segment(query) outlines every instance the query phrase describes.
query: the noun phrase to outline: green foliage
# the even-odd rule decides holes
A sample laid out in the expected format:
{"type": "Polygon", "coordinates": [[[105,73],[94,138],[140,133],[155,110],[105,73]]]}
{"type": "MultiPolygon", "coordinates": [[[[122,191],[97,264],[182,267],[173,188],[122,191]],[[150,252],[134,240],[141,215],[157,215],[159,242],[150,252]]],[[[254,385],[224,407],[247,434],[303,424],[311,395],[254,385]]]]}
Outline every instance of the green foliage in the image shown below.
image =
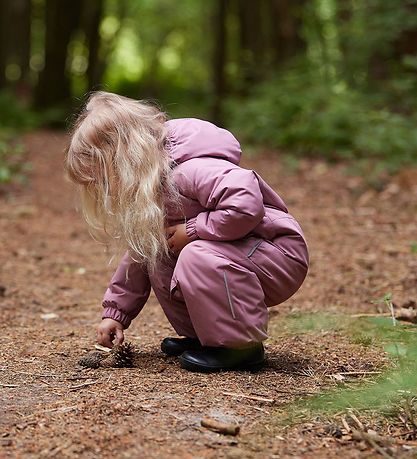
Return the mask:
{"type": "MultiPolygon", "coordinates": [[[[260,2],[259,8],[261,23],[253,23],[259,33],[246,35],[242,11],[237,7],[229,8],[224,19],[226,29],[225,62],[216,62],[216,3],[199,0],[183,0],[180,7],[170,0],[106,0],[101,21],[97,30],[100,43],[96,69],[103,83],[94,88],[116,92],[135,98],[155,98],[172,117],[193,116],[209,119],[213,102],[220,97],[226,102],[226,114],[220,117],[229,128],[254,145],[265,145],[286,150],[289,154],[285,160],[292,170],[297,169],[297,156],[320,156],[331,160],[356,159],[356,171],[370,177],[370,181],[378,187],[381,169],[390,172],[417,162],[417,132],[414,127],[417,120],[417,49],[415,45],[417,26],[417,0],[368,0],[364,1],[318,0],[299,2],[300,8],[290,9],[291,1],[271,22],[266,16],[275,14],[270,2],[260,2]],[[287,24],[294,28],[300,44],[289,35],[277,41],[276,31],[287,24]],[[224,76],[223,94],[216,94],[215,83],[220,76],[224,76]],[[286,58],[280,51],[294,49],[286,58]],[[263,50],[256,56],[250,56],[254,49],[263,50]]],[[[19,104],[10,93],[0,93],[0,112],[2,116],[2,127],[31,128],[47,123],[63,127],[69,112],[75,111],[73,107],[63,107],[39,114],[19,104]]],[[[78,97],[77,106],[88,88],[87,73],[90,53],[85,24],[79,23],[74,31],[69,47],[67,75],[71,80],[72,95],[78,97]]],[[[20,83],[34,91],[44,64],[45,1],[33,1],[30,71],[29,79],[22,82],[9,78],[9,88],[17,88],[20,83]]],[[[57,81],[65,76],[56,74],[57,81]]]]}
{"type": "Polygon", "coordinates": [[[39,115],[37,115],[26,107],[16,99],[10,91],[2,91],[0,94],[0,112],[2,118],[1,129],[4,130],[8,128],[33,128],[39,124],[39,115]]]}
{"type": "Polygon", "coordinates": [[[0,134],[0,185],[10,183],[13,181],[22,181],[24,177],[23,172],[29,167],[22,162],[23,150],[22,146],[14,142],[9,135],[2,134],[0,134]]]}
{"type": "Polygon", "coordinates": [[[248,101],[234,100],[229,103],[229,115],[233,126],[247,141],[282,148],[307,155],[325,157],[329,159],[374,158],[389,163],[392,170],[407,164],[417,163],[417,132],[414,128],[417,119],[417,115],[406,116],[375,106],[367,95],[351,88],[343,81],[331,83],[316,78],[314,74],[300,67],[284,73],[275,79],[256,87],[248,101]]]}
{"type": "MultiPolygon", "coordinates": [[[[278,325],[279,329],[285,332],[298,333],[310,333],[325,330],[337,330],[350,337],[352,342],[360,345],[381,347],[392,359],[394,367],[387,370],[371,384],[366,383],[361,385],[340,385],[336,388],[323,392],[319,395],[307,399],[303,399],[285,408],[285,423],[298,421],[302,418],[310,418],[322,414],[333,414],[342,410],[351,409],[389,411],[408,394],[414,394],[417,386],[417,341],[416,326],[397,323],[395,327],[390,317],[354,318],[348,316],[317,313],[319,314],[298,314],[284,318],[278,325]]],[[[382,301],[391,301],[387,294],[382,301]]]]}
{"type": "MultiPolygon", "coordinates": [[[[183,0],[180,7],[169,0],[149,0],[145,1],[131,0],[126,3],[126,14],[121,23],[116,13],[118,2],[113,1],[108,2],[106,15],[101,26],[101,35],[102,41],[120,27],[119,33],[113,34],[117,37],[112,52],[112,59],[109,60],[105,76],[105,83],[114,91],[140,98],[158,95],[158,100],[165,99],[165,90],[183,88],[183,92],[192,91],[198,88],[208,91],[209,73],[207,63],[210,58],[210,41],[201,41],[201,34],[211,32],[206,19],[210,13],[210,5],[202,0],[183,0]]],[[[176,104],[180,102],[181,91],[175,100],[176,104]]]]}
{"type": "Polygon", "coordinates": [[[33,129],[42,125],[50,125],[58,122],[62,124],[68,115],[69,107],[61,107],[53,108],[39,112],[34,110],[27,104],[22,102],[10,91],[0,91],[0,107],[1,121],[0,132],[33,129]]]}

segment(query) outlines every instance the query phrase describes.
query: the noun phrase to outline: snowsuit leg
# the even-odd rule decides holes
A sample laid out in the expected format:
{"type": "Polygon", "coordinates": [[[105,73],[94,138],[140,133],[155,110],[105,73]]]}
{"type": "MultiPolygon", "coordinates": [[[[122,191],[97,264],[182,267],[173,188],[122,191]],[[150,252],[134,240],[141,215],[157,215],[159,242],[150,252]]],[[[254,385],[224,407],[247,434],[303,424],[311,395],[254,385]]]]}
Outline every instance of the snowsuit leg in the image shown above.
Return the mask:
{"type": "Polygon", "coordinates": [[[155,274],[153,275],[149,274],[150,281],[155,294],[168,320],[171,324],[178,335],[193,338],[198,338],[190,318],[184,299],[180,296],[171,295],[170,289],[170,285],[176,262],[174,259],[167,259],[159,264],[155,274]]]}
{"type": "Polygon", "coordinates": [[[261,342],[267,338],[267,328],[268,314],[261,285],[256,275],[240,263],[237,258],[223,253],[227,243],[222,243],[198,240],[188,244],[181,252],[174,271],[171,286],[171,292],[180,291],[185,301],[194,328],[201,343],[206,346],[242,347],[261,342]]]}
{"type": "Polygon", "coordinates": [[[298,289],[305,277],[308,268],[296,257],[292,257],[292,253],[302,252],[305,246],[300,237],[298,250],[297,241],[289,240],[287,251],[285,248],[286,238],[279,238],[280,247],[266,240],[250,237],[241,240],[229,242],[218,242],[203,240],[193,241],[182,250],[174,267],[170,281],[170,299],[168,295],[168,272],[163,283],[164,294],[155,291],[167,316],[176,330],[182,328],[187,321],[187,332],[184,336],[195,336],[189,334],[192,329],[203,345],[211,346],[242,347],[261,342],[267,338],[268,307],[286,300],[298,289]],[[183,322],[176,323],[177,317],[183,322]]]}

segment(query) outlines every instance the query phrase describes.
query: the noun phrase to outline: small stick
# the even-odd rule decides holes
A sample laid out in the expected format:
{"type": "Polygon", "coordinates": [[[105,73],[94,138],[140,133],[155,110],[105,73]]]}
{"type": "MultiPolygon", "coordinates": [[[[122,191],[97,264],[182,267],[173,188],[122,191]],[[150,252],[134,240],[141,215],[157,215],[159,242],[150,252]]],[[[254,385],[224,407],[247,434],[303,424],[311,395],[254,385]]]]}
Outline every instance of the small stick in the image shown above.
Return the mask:
{"type": "Polygon", "coordinates": [[[347,422],[344,416],[341,419],[341,421],[344,427],[348,434],[351,430],[351,428],[347,422]]]}
{"type": "Polygon", "coordinates": [[[270,414],[270,412],[262,408],[254,406],[252,406],[253,409],[263,412],[267,414],[270,414]]]}
{"type": "Polygon", "coordinates": [[[27,375],[37,377],[50,377],[52,378],[57,377],[61,377],[61,375],[55,374],[44,374],[27,372],[19,371],[14,371],[12,370],[14,373],[19,374],[27,375]]]}
{"type": "Polygon", "coordinates": [[[359,313],[357,314],[353,314],[349,316],[353,318],[370,317],[391,317],[391,313],[359,313]]]}
{"type": "Polygon", "coordinates": [[[381,371],[352,371],[348,372],[340,372],[337,374],[344,375],[357,375],[374,374],[381,374],[381,371]]]}
{"type": "Polygon", "coordinates": [[[364,427],[360,420],[359,420],[355,414],[350,412],[349,415],[352,419],[357,425],[361,430],[362,432],[364,428],[364,427]]]}
{"type": "Polygon", "coordinates": [[[86,386],[92,385],[101,382],[98,380],[94,380],[96,381],[81,383],[83,384],[76,385],[69,387],[69,390],[74,391],[72,390],[76,390],[82,388],[86,386]]]}
{"type": "Polygon", "coordinates": [[[209,418],[203,418],[201,421],[201,426],[225,435],[231,435],[236,436],[239,432],[241,427],[237,424],[230,424],[222,423],[216,420],[209,418]]]}
{"type": "MultiPolygon", "coordinates": [[[[287,392],[287,393],[280,391],[276,391],[280,393],[276,394],[276,397],[284,397],[284,398],[290,395],[297,397],[300,397],[308,395],[317,395],[317,393],[313,392],[304,391],[298,392],[287,392]]],[[[273,401],[275,401],[274,398],[273,401]]]]}
{"type": "Polygon", "coordinates": [[[0,383],[0,387],[8,387],[12,388],[15,387],[19,387],[19,385],[11,384],[4,384],[0,383]]]}
{"type": "Polygon", "coordinates": [[[270,399],[262,397],[256,396],[251,396],[243,394],[238,393],[222,392],[223,395],[239,397],[245,398],[258,401],[270,402],[274,402],[274,399],[270,399]]]}
{"type": "Polygon", "coordinates": [[[90,376],[77,376],[69,377],[65,378],[65,380],[74,381],[78,380],[82,380],[85,379],[83,380],[89,379],[91,378],[91,374],[90,376]]]}
{"type": "Polygon", "coordinates": [[[78,408],[78,405],[74,405],[72,406],[67,406],[54,408],[46,410],[39,412],[40,413],[49,413],[53,412],[64,413],[71,411],[72,411],[78,408]]]}
{"type": "Polygon", "coordinates": [[[414,429],[410,429],[410,430],[403,432],[398,433],[396,434],[392,434],[391,437],[396,438],[394,437],[399,437],[415,433],[417,431],[414,429]]]}
{"type": "Polygon", "coordinates": [[[382,437],[378,435],[372,435],[367,433],[363,431],[353,430],[352,433],[353,438],[366,441],[374,450],[381,454],[384,458],[389,459],[395,459],[391,455],[386,452],[380,445],[378,445],[377,441],[382,441],[380,442],[387,441],[382,437]]]}
{"type": "Polygon", "coordinates": [[[396,319],[394,310],[394,306],[392,302],[391,295],[389,295],[389,296],[385,298],[385,302],[388,307],[390,310],[392,318],[393,326],[396,326],[396,319]]]}
{"type": "Polygon", "coordinates": [[[417,446],[417,441],[411,441],[398,439],[394,441],[396,442],[395,443],[399,445],[417,446]]]}

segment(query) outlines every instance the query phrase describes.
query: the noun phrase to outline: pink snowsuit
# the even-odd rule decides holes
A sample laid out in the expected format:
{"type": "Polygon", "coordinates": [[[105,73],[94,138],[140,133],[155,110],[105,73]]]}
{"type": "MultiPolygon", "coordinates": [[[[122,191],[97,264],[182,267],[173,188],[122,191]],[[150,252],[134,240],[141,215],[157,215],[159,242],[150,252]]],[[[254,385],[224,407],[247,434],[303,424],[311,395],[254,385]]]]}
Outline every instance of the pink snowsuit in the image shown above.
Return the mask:
{"type": "Polygon", "coordinates": [[[168,319],[178,335],[199,339],[204,346],[244,347],[267,339],[268,307],[281,303],[294,294],[302,284],[308,270],[308,251],[302,231],[298,223],[288,212],[283,200],[256,172],[239,167],[241,152],[239,143],[231,133],[208,122],[196,119],[175,119],[167,122],[168,132],[166,147],[175,164],[173,174],[181,196],[182,209],[168,209],[168,226],[186,222],[186,232],[192,241],[175,257],[163,260],[152,275],[125,254],[112,278],[103,300],[103,317],[118,320],[126,329],[139,313],[148,299],[152,287],[168,319]]]}

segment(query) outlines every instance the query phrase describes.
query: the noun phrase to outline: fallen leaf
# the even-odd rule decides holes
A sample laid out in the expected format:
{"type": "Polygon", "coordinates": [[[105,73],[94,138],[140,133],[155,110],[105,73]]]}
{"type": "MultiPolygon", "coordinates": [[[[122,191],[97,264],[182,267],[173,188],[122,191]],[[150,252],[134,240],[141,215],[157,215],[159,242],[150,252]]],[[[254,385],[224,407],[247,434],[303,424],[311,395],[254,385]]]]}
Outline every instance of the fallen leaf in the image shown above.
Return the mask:
{"type": "Polygon", "coordinates": [[[41,317],[44,320],[48,320],[55,319],[59,317],[56,313],[44,313],[46,314],[42,314],[41,317]]]}

